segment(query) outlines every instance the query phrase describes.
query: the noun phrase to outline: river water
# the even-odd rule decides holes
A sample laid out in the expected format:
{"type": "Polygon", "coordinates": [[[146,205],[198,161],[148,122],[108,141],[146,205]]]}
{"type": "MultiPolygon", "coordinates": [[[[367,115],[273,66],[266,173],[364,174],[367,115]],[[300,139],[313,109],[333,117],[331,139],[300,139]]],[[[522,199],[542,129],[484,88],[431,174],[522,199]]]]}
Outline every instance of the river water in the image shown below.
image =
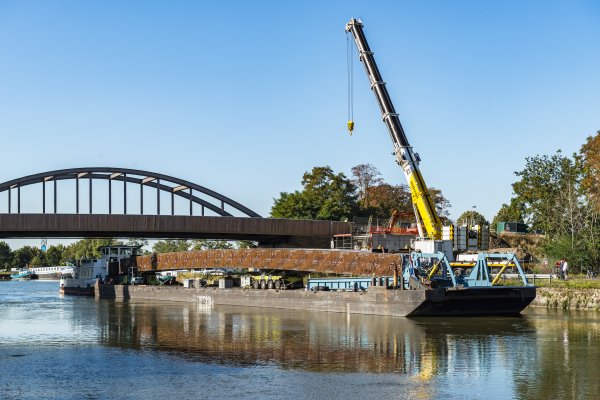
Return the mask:
{"type": "Polygon", "coordinates": [[[34,281],[30,282],[0,282],[0,399],[283,399],[340,399],[359,398],[398,399],[594,399],[600,397],[600,314],[587,312],[560,312],[530,309],[519,318],[440,318],[412,319],[237,307],[208,307],[196,304],[123,302],[59,296],[57,282],[34,281]]]}

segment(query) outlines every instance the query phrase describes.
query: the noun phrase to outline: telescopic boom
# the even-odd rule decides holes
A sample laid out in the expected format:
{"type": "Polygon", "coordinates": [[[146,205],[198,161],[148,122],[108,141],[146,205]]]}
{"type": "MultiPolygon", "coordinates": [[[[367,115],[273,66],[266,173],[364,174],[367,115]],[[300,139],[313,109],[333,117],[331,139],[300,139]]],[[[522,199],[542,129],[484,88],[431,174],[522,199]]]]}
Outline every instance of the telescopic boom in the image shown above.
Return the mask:
{"type": "Polygon", "coordinates": [[[410,188],[413,206],[416,215],[419,232],[422,237],[439,240],[442,236],[442,224],[421,173],[419,169],[419,157],[413,150],[408,141],[400,121],[389,96],[385,83],[380,74],[372,52],[366,40],[363,30],[363,25],[361,21],[353,18],[346,24],[346,31],[353,35],[359,54],[360,59],[364,66],[371,84],[371,88],[375,95],[381,110],[383,120],[388,128],[393,144],[397,163],[401,166],[410,188]]]}

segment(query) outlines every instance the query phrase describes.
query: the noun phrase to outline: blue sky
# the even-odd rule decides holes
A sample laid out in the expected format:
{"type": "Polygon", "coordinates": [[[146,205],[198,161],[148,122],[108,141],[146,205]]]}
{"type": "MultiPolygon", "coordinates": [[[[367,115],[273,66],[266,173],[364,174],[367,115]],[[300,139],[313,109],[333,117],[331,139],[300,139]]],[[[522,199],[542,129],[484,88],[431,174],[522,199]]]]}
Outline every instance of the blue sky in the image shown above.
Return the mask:
{"type": "Polygon", "coordinates": [[[404,183],[403,176],[391,153],[392,146],[362,67],[355,61],[355,134],[351,137],[345,132],[347,92],[345,23],[352,17],[362,18],[368,39],[410,141],[422,159],[421,167],[427,184],[441,189],[451,203],[452,218],[474,206],[491,220],[503,202],[510,200],[514,172],[523,168],[526,156],[552,153],[559,148],[569,154],[579,149],[585,138],[600,129],[600,3],[596,1],[309,1],[294,3],[270,1],[125,1],[0,1],[0,129],[2,140],[0,182],[48,170],[85,166],[117,166],[154,171],[192,181],[229,196],[266,217],[278,193],[299,189],[301,175],[316,165],[327,165],[349,176],[351,167],[363,162],[375,165],[388,183],[404,183]]]}

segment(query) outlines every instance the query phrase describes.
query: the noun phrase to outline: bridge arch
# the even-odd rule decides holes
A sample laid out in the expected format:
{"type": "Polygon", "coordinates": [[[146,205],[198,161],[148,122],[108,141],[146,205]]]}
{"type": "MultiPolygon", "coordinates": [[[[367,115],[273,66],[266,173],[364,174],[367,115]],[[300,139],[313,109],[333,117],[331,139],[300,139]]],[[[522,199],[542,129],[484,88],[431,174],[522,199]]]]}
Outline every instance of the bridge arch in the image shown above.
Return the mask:
{"type": "Polygon", "coordinates": [[[237,202],[223,195],[205,187],[185,180],[162,174],[134,169],[102,167],[86,167],[49,171],[23,177],[0,183],[0,192],[7,192],[8,196],[7,208],[9,213],[21,213],[21,188],[32,185],[42,184],[42,213],[57,213],[57,190],[59,181],[72,180],[76,181],[75,198],[75,213],[79,214],[82,208],[80,202],[80,181],[88,181],[89,187],[87,214],[93,214],[93,181],[98,180],[108,181],[108,213],[113,214],[112,185],[116,182],[120,182],[123,186],[123,213],[127,215],[127,187],[132,184],[140,186],[140,213],[144,215],[144,187],[156,188],[156,216],[161,214],[160,194],[165,192],[171,194],[171,215],[175,215],[175,198],[179,197],[189,201],[189,215],[193,215],[193,204],[200,205],[202,217],[206,208],[220,216],[233,216],[226,210],[225,205],[249,217],[260,217],[260,215],[237,202]],[[53,185],[53,199],[50,204],[54,207],[47,209],[46,185],[53,185]],[[13,194],[16,190],[16,204],[13,208],[13,194]],[[197,195],[204,194],[202,198],[197,195]]]}

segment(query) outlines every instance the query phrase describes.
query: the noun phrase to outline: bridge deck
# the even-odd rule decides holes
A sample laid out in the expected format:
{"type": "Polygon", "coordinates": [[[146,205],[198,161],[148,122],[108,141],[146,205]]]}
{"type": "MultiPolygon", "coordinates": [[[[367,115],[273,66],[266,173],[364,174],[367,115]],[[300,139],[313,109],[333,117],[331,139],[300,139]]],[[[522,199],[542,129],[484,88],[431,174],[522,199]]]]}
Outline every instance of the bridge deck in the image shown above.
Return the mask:
{"type": "Polygon", "coordinates": [[[0,238],[29,238],[50,237],[71,238],[92,237],[121,237],[204,239],[251,240],[274,245],[296,245],[300,247],[328,247],[330,238],[335,234],[348,233],[350,228],[348,223],[341,222],[240,217],[160,215],[70,214],[0,214],[0,238]]]}

